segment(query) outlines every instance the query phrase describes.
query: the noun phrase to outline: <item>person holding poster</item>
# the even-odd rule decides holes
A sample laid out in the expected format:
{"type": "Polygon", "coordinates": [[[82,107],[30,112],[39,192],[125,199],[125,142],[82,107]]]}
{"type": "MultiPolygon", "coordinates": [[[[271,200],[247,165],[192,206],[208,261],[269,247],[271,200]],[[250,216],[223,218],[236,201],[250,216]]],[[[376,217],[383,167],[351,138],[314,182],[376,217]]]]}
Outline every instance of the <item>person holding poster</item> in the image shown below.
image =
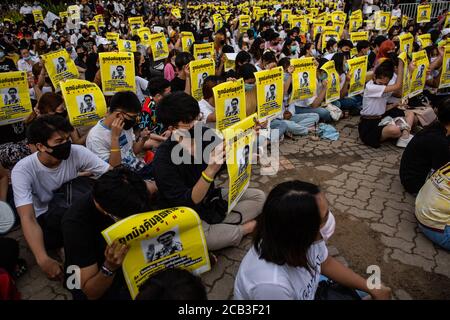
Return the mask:
{"type": "Polygon", "coordinates": [[[165,59],[169,56],[169,48],[164,34],[162,33],[158,33],[156,34],[151,34],[149,40],[153,58],[153,61],[157,61],[165,59]]]}
{"type": "Polygon", "coordinates": [[[202,91],[204,82],[209,75],[215,75],[215,65],[213,59],[201,59],[203,60],[198,60],[190,62],[189,67],[189,72],[191,80],[190,82],[192,85],[192,96],[200,101],[202,99],[203,95],[202,91]]]}
{"type": "MultiPolygon", "coordinates": [[[[229,81],[218,85],[213,88],[215,107],[216,128],[221,131],[235,123],[244,119],[246,115],[245,87],[243,78],[235,81],[229,81]]],[[[202,113],[204,112],[199,102],[202,113]]]]}
{"type": "Polygon", "coordinates": [[[187,94],[191,94],[191,90],[190,67],[190,62],[195,60],[194,56],[187,52],[180,52],[175,58],[175,64],[177,75],[171,82],[171,91],[174,92],[179,91],[183,91],[187,93],[187,94]]]}
{"type": "Polygon", "coordinates": [[[102,87],[104,95],[108,96],[112,95],[116,92],[130,90],[136,92],[134,57],[132,53],[124,52],[104,52],[99,54],[99,58],[101,78],[102,87]]]}
{"type": "Polygon", "coordinates": [[[441,89],[450,87],[450,45],[444,47],[444,50],[442,64],[442,68],[440,77],[439,88],[441,89]]]}
{"type": "Polygon", "coordinates": [[[0,122],[0,126],[11,124],[23,121],[28,115],[32,111],[32,107],[28,87],[27,76],[25,72],[15,71],[17,72],[0,73],[0,115],[1,113],[0,122]]]}
{"type": "Polygon", "coordinates": [[[128,253],[129,247],[116,241],[109,245],[104,242],[101,232],[119,220],[138,213],[149,211],[151,203],[150,194],[144,181],[139,175],[124,167],[117,167],[101,176],[94,184],[93,190],[74,203],[62,219],[62,230],[66,255],[65,267],[76,265],[80,267],[81,284],[81,288],[70,290],[74,300],[95,300],[100,299],[104,300],[131,299],[121,268],[124,260],[128,253]]]}
{"type": "Polygon", "coordinates": [[[427,77],[427,71],[429,64],[428,57],[425,50],[423,50],[418,52],[414,52],[412,55],[413,59],[412,60],[416,67],[413,71],[411,75],[410,90],[409,96],[410,98],[422,93],[424,88],[427,77]]]}
{"type": "Polygon", "coordinates": [[[55,88],[55,91],[60,91],[60,84],[62,81],[66,81],[70,79],[75,79],[79,78],[79,74],[78,69],[74,62],[70,57],[67,51],[63,49],[42,56],[46,69],[52,83],[55,88]]]}
{"type": "Polygon", "coordinates": [[[243,236],[253,231],[255,224],[253,220],[261,211],[265,196],[262,191],[249,188],[241,196],[239,201],[229,214],[227,202],[229,190],[214,187],[214,178],[222,166],[225,160],[224,146],[221,140],[212,129],[208,129],[197,123],[200,113],[198,102],[192,97],[183,92],[176,92],[162,99],[157,108],[157,113],[164,126],[172,129],[172,137],[158,146],[153,163],[156,184],[161,195],[161,201],[172,206],[186,206],[195,210],[201,218],[207,245],[209,250],[218,250],[226,247],[238,245],[243,236]],[[180,156],[173,157],[174,152],[180,156]]]}
{"type": "Polygon", "coordinates": [[[278,67],[273,69],[260,71],[255,74],[256,79],[257,101],[258,120],[265,121],[275,117],[282,112],[283,94],[283,67],[278,67]]]}

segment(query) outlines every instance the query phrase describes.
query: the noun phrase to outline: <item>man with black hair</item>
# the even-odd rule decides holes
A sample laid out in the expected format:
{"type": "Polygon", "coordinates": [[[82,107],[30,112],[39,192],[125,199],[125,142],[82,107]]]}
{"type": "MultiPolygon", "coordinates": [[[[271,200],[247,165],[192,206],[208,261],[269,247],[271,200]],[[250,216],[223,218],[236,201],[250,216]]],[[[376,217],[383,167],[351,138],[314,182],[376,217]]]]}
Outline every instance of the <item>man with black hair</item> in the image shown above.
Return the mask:
{"type": "Polygon", "coordinates": [[[116,66],[115,71],[113,71],[111,78],[114,80],[118,80],[125,79],[124,68],[125,67],[121,65],[117,65],[119,66],[116,66]]]}
{"type": "Polygon", "coordinates": [[[63,72],[67,71],[67,67],[66,62],[64,58],[65,57],[59,57],[57,60],[56,70],[58,74],[63,72]]]}
{"type": "Polygon", "coordinates": [[[191,94],[191,87],[190,78],[189,63],[194,60],[195,60],[192,54],[186,52],[182,52],[177,55],[175,59],[175,63],[177,75],[171,82],[171,88],[172,92],[180,91],[184,91],[188,94],[191,94]]]}
{"type": "Polygon", "coordinates": [[[136,156],[144,150],[144,145],[151,135],[150,131],[146,128],[140,132],[138,139],[136,139],[133,129],[137,123],[137,118],[141,110],[141,104],[136,94],[130,91],[123,91],[115,94],[110,101],[109,110],[105,118],[101,119],[90,131],[86,140],[86,146],[100,158],[114,167],[123,164],[128,166],[145,178],[150,180],[151,176],[144,161],[136,156]]]}
{"type": "Polygon", "coordinates": [[[93,100],[93,96],[90,94],[85,94],[83,98],[83,102],[80,103],[79,110],[80,114],[85,114],[83,113],[91,112],[95,111],[95,105],[93,100]]]}
{"type": "Polygon", "coordinates": [[[12,171],[11,177],[15,203],[21,222],[25,238],[35,257],[38,264],[50,279],[60,278],[62,273],[59,263],[48,255],[47,250],[61,248],[63,244],[61,229],[61,219],[72,202],[91,189],[87,178],[77,178],[80,171],[89,172],[98,176],[109,170],[110,166],[84,147],[71,144],[70,135],[74,129],[67,119],[56,115],[46,115],[39,117],[30,124],[27,130],[28,143],[35,145],[37,151],[18,162],[12,171]]]}
{"type": "Polygon", "coordinates": [[[388,39],[384,36],[382,35],[378,35],[373,41],[373,46],[372,44],[373,49],[370,53],[368,57],[370,67],[373,68],[373,67],[375,63],[376,56],[380,47],[383,42],[387,40],[388,39]]]}
{"type": "Polygon", "coordinates": [[[6,49],[4,46],[0,45],[0,73],[6,72],[17,71],[17,68],[13,60],[12,60],[6,56],[6,49]]]}
{"type": "Polygon", "coordinates": [[[72,290],[73,297],[78,300],[85,299],[131,299],[121,271],[121,266],[128,250],[128,246],[115,242],[108,246],[100,233],[119,220],[134,214],[150,211],[151,197],[144,181],[139,175],[124,167],[117,167],[101,176],[94,184],[93,191],[74,203],[64,217],[62,223],[66,261],[66,268],[72,264],[80,267],[81,289],[72,290]]]}
{"type": "Polygon", "coordinates": [[[18,92],[16,88],[13,87],[8,89],[8,95],[5,95],[4,98],[4,104],[7,105],[11,105],[19,103],[19,99],[17,95],[18,92]]]}
{"type": "Polygon", "coordinates": [[[349,59],[351,58],[350,53],[353,48],[354,47],[352,42],[349,40],[345,39],[338,41],[338,47],[339,51],[343,53],[346,58],[349,59]]]}

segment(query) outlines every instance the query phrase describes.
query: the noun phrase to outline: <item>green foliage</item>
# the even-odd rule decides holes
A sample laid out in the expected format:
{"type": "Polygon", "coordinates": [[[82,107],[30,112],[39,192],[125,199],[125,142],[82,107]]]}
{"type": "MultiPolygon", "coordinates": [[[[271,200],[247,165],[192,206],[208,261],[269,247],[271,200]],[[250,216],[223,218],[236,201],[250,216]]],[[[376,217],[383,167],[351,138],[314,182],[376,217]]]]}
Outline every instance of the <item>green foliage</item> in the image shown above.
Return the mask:
{"type": "MultiPolygon", "coordinates": [[[[39,2],[43,10],[42,11],[42,12],[44,19],[46,15],[48,11],[49,11],[59,16],[59,12],[65,11],[67,10],[67,6],[62,3],[53,3],[50,1],[44,0],[40,0],[39,2]]],[[[16,23],[23,20],[24,19],[22,15],[20,14],[18,10],[9,10],[5,12],[0,12],[0,21],[3,21],[5,19],[9,19],[15,23],[16,23]]]]}

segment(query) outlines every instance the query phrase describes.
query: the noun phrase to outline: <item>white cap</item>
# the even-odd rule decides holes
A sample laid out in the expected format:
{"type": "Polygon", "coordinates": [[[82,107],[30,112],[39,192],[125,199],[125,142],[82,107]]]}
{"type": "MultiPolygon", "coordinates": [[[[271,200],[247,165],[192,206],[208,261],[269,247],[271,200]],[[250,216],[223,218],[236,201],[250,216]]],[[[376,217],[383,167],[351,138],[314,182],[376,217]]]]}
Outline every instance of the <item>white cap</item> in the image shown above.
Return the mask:
{"type": "Polygon", "coordinates": [[[450,28],[446,28],[441,31],[441,35],[442,37],[446,36],[450,34],[450,28]]]}

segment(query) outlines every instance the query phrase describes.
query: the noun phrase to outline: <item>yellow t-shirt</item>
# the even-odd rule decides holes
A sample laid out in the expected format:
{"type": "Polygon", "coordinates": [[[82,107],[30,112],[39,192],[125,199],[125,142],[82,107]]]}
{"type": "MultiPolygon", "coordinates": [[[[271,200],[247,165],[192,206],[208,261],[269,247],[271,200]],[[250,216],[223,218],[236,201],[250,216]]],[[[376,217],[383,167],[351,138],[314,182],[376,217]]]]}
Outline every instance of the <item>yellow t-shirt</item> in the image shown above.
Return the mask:
{"type": "Polygon", "coordinates": [[[450,225],[450,162],[435,172],[426,182],[420,191],[416,199],[416,216],[420,223],[429,227],[444,230],[447,225],[450,225]]]}

